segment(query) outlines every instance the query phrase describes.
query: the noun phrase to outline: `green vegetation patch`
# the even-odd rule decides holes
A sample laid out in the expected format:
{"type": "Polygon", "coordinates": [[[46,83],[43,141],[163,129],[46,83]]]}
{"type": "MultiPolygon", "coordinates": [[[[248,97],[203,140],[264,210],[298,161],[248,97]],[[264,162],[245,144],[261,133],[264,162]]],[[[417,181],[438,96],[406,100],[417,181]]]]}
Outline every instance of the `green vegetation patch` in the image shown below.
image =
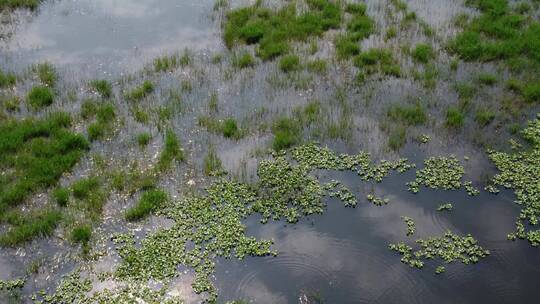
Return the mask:
{"type": "Polygon", "coordinates": [[[154,91],[154,85],[152,82],[148,81],[144,81],[142,84],[125,93],[125,98],[130,101],[139,101],[145,98],[149,95],[154,91]]]}
{"type": "Polygon", "coordinates": [[[537,180],[540,175],[540,114],[536,119],[529,122],[528,127],[523,130],[522,134],[525,139],[531,143],[531,148],[511,153],[490,151],[488,155],[500,172],[492,178],[492,183],[496,186],[500,186],[514,190],[516,197],[516,203],[521,206],[521,210],[516,222],[516,231],[509,234],[508,238],[512,240],[518,239],[527,239],[534,246],[540,245],[540,231],[537,227],[540,217],[540,185],[537,180]]]}
{"type": "Polygon", "coordinates": [[[462,184],[461,180],[465,172],[464,168],[459,161],[453,156],[448,157],[430,157],[424,161],[424,168],[417,170],[415,180],[406,184],[409,186],[409,190],[416,194],[419,190],[419,186],[423,185],[423,186],[434,189],[454,190],[461,188],[462,184]]]}
{"type": "Polygon", "coordinates": [[[387,112],[387,116],[394,121],[399,121],[405,124],[410,125],[421,125],[427,122],[427,116],[425,107],[418,103],[413,105],[409,105],[395,104],[390,107],[387,112]]]}
{"type": "Polygon", "coordinates": [[[407,231],[406,235],[409,236],[413,235],[415,232],[416,228],[415,223],[412,218],[405,216],[401,216],[401,218],[406,225],[407,227],[407,231]]]}
{"type": "Polygon", "coordinates": [[[435,53],[432,46],[428,44],[425,43],[421,43],[416,45],[414,49],[412,50],[411,55],[414,60],[421,63],[427,63],[431,60],[435,58],[435,53]]]}
{"type": "Polygon", "coordinates": [[[0,10],[11,9],[24,8],[28,9],[33,10],[38,8],[40,3],[41,3],[41,0],[3,0],[1,1],[0,2],[0,10]]]}
{"type": "Polygon", "coordinates": [[[112,95],[112,86],[110,82],[104,79],[96,79],[91,81],[90,82],[90,87],[100,94],[101,98],[107,99],[111,97],[112,95]]]}
{"type": "Polygon", "coordinates": [[[238,43],[253,44],[258,44],[256,54],[265,61],[287,53],[290,48],[290,41],[306,41],[309,37],[321,35],[328,30],[334,28],[339,28],[342,18],[342,12],[338,4],[325,0],[308,0],[308,10],[300,13],[297,12],[295,2],[276,10],[272,10],[261,6],[259,2],[252,6],[235,9],[227,13],[224,25],[223,38],[227,47],[231,48],[238,43]]]}
{"type": "Polygon", "coordinates": [[[32,240],[36,238],[51,235],[62,218],[62,214],[58,211],[52,210],[42,210],[27,214],[22,214],[17,212],[6,215],[3,216],[3,220],[8,222],[12,227],[4,234],[0,236],[0,246],[15,246],[32,240]]]}
{"type": "Polygon", "coordinates": [[[38,110],[51,105],[54,101],[54,94],[52,90],[48,87],[44,86],[35,86],[28,92],[27,97],[27,103],[34,109],[38,110]]]}
{"type": "Polygon", "coordinates": [[[395,58],[390,50],[379,48],[375,48],[360,53],[354,57],[353,62],[356,67],[360,69],[359,80],[365,74],[370,75],[375,73],[379,73],[383,75],[399,77],[401,74],[401,69],[395,58]]]}
{"type": "Polygon", "coordinates": [[[168,197],[164,191],[156,189],[153,189],[143,193],[139,201],[132,207],[127,210],[125,216],[128,221],[136,221],[142,219],[152,212],[155,211],[167,201],[168,197]]]}
{"type": "MultiPolygon", "coordinates": [[[[469,234],[465,236],[459,236],[448,230],[444,235],[425,239],[419,239],[415,241],[421,247],[416,250],[404,243],[393,244],[389,244],[389,249],[397,252],[402,255],[401,262],[413,267],[422,269],[426,260],[441,259],[446,265],[455,261],[459,261],[466,265],[477,263],[479,260],[488,256],[491,253],[478,245],[476,240],[469,234]]],[[[437,269],[437,274],[445,270],[437,269]]]]}
{"type": "Polygon", "coordinates": [[[43,120],[30,119],[5,121],[0,124],[0,166],[5,173],[2,177],[2,181],[0,185],[0,210],[5,211],[8,207],[19,205],[32,194],[56,184],[61,175],[70,170],[78,161],[88,148],[88,142],[80,135],[69,131],[71,120],[67,113],[56,113],[43,120]]]}
{"type": "Polygon", "coordinates": [[[157,166],[158,170],[162,171],[166,170],[170,168],[173,161],[184,161],[185,159],[184,151],[181,145],[179,140],[175,134],[173,130],[168,130],[165,135],[164,142],[164,146],[159,158],[157,166]]]}
{"type": "Polygon", "coordinates": [[[15,74],[11,73],[7,73],[0,69],[0,88],[5,88],[7,87],[14,86],[17,80],[17,78],[15,74]]]}

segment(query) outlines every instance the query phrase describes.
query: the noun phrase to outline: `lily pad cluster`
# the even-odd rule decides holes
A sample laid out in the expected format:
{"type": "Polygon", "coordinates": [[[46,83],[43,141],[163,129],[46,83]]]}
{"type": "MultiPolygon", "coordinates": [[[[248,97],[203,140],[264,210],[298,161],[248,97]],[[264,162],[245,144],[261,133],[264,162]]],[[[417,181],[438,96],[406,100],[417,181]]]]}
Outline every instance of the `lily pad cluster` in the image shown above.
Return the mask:
{"type": "Polygon", "coordinates": [[[424,161],[424,168],[417,170],[415,180],[407,183],[410,192],[416,193],[419,192],[419,187],[424,186],[433,189],[455,190],[460,189],[462,185],[461,180],[465,172],[464,168],[454,155],[449,157],[430,157],[424,161]]]}
{"type": "Polygon", "coordinates": [[[372,202],[374,205],[379,206],[387,205],[389,203],[389,199],[387,198],[382,198],[378,197],[373,194],[368,194],[366,197],[368,201],[372,202]]]}
{"type": "MultiPolygon", "coordinates": [[[[417,268],[423,268],[425,261],[430,260],[439,259],[448,264],[455,261],[459,261],[466,265],[476,263],[481,259],[489,256],[489,251],[478,245],[476,240],[469,234],[465,236],[460,236],[448,230],[444,235],[425,239],[419,239],[415,242],[421,247],[415,250],[410,246],[403,243],[393,244],[389,244],[389,249],[397,252],[402,255],[401,261],[409,266],[417,268]]],[[[439,266],[436,270],[438,274],[445,270],[439,266]]]]}
{"type": "Polygon", "coordinates": [[[373,180],[380,183],[391,171],[395,171],[402,173],[416,166],[408,162],[406,158],[399,159],[394,161],[382,160],[377,164],[373,162],[369,153],[362,151],[355,155],[345,154],[338,154],[326,147],[322,147],[314,143],[310,143],[294,148],[291,152],[292,158],[302,165],[308,166],[312,169],[317,169],[336,170],[343,171],[348,170],[357,172],[360,177],[365,181],[373,180]]]}
{"type": "Polygon", "coordinates": [[[137,283],[129,283],[120,285],[120,286],[92,293],[92,282],[87,278],[82,278],[79,271],[76,271],[65,277],[54,295],[46,295],[38,300],[38,296],[34,296],[35,303],[48,303],[52,304],[59,303],[72,303],[89,304],[93,303],[112,304],[122,304],[143,303],[156,304],[160,303],[171,304],[180,304],[184,303],[180,298],[166,294],[166,288],[155,290],[148,287],[143,284],[137,283]]]}
{"type": "Polygon", "coordinates": [[[25,280],[23,279],[17,279],[13,280],[0,280],[0,291],[4,290],[6,291],[10,291],[16,289],[22,288],[24,286],[25,282],[25,280]]]}
{"type": "Polygon", "coordinates": [[[356,197],[352,194],[351,190],[344,185],[340,181],[333,180],[329,183],[325,184],[324,188],[328,191],[328,195],[331,197],[336,197],[340,199],[346,207],[354,207],[357,205],[357,201],[356,197]]]}
{"type": "Polygon", "coordinates": [[[441,204],[437,209],[437,211],[449,211],[453,210],[453,206],[452,203],[443,203],[445,204],[441,204]]]}
{"type": "Polygon", "coordinates": [[[415,232],[415,223],[412,218],[405,216],[401,216],[401,218],[407,226],[407,234],[405,235],[409,236],[413,235],[415,232]]]}
{"type": "Polygon", "coordinates": [[[536,119],[529,122],[528,127],[522,131],[522,136],[532,144],[530,149],[508,153],[504,152],[488,151],[490,159],[491,159],[500,172],[492,178],[492,182],[494,186],[501,186],[509,189],[513,189],[516,196],[516,203],[522,207],[516,222],[516,230],[508,235],[509,240],[522,239],[527,239],[534,246],[540,245],[540,231],[537,227],[540,217],[540,185],[539,181],[540,173],[540,114],[536,119]]]}

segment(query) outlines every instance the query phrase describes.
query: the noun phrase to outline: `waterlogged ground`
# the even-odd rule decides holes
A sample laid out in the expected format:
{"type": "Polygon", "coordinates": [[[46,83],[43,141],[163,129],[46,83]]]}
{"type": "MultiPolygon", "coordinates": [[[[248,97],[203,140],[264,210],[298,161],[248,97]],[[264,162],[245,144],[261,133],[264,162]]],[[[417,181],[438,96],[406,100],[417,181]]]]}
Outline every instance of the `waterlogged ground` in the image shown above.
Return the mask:
{"type": "MultiPolygon", "coordinates": [[[[179,299],[192,304],[214,298],[211,292],[196,293],[199,265],[177,265],[177,277],[133,280],[137,273],[119,279],[113,272],[127,260],[143,270],[155,270],[163,265],[152,257],[138,264],[132,259],[156,233],[176,228],[174,208],[218,179],[203,172],[208,154],[214,150],[227,174],[221,177],[255,185],[260,179],[256,172],[261,161],[275,159],[270,152],[275,145],[275,121],[284,116],[303,122],[295,145],[314,140],[338,153],[370,153],[374,162],[404,158],[418,166],[402,173],[392,171],[381,182],[364,180],[355,172],[347,170],[313,170],[310,174],[322,183],[338,180],[357,198],[356,208],[346,207],[338,197],[323,196],[324,213],[301,216],[296,224],[284,219],[261,224],[261,213],[251,212],[241,222],[246,225],[245,235],[274,242],[270,249],[278,255],[253,256],[209,259],[216,264],[207,278],[216,291],[218,304],[236,300],[251,303],[535,303],[540,294],[536,286],[540,270],[539,250],[521,237],[512,242],[507,235],[515,231],[521,208],[512,189],[503,189],[496,195],[483,190],[497,171],[486,150],[510,151],[509,138],[526,145],[515,130],[535,118],[539,103],[526,103],[505,84],[516,75],[502,62],[461,61],[446,48],[447,41],[462,31],[455,19],[462,14],[479,15],[479,11],[459,1],[408,0],[405,12],[393,1],[366,1],[366,14],[373,20],[375,31],[357,43],[364,50],[381,47],[391,51],[401,77],[377,71],[360,83],[352,60],[336,59],[334,37],[345,29],[331,29],[319,37],[291,44],[304,65],[319,58],[327,62],[324,71],[307,68],[287,73],[279,67],[279,59],[264,61],[257,57],[257,46],[239,44],[228,50],[221,38],[227,11],[255,3],[248,1],[111,1],[63,0],[42,2],[38,10],[3,12],[0,33],[0,68],[19,76],[15,84],[1,88],[2,99],[19,98],[19,108],[13,111],[4,100],[0,120],[44,117],[58,109],[70,113],[74,121],[71,129],[90,138],[88,127],[92,120],[81,115],[84,100],[101,98],[88,82],[93,79],[107,79],[112,85],[111,97],[106,98],[115,108],[115,118],[102,137],[90,142],[90,148],[73,169],[61,177],[58,185],[66,187],[87,176],[100,176],[107,195],[98,220],[91,221],[92,235],[87,253],[69,237],[72,227],[86,213],[71,215],[51,235],[18,245],[0,247],[0,283],[23,278],[25,285],[7,289],[0,284],[0,303],[31,303],[33,297],[55,303],[75,302],[93,296],[119,303],[125,294],[150,302],[179,299]],[[402,256],[388,247],[403,242],[417,250],[414,240],[444,235],[448,230],[462,237],[470,233],[489,254],[477,263],[466,265],[457,260],[448,264],[427,260],[421,270],[400,262],[402,256]],[[470,181],[481,193],[472,197],[461,185],[458,190],[429,189],[422,186],[416,195],[407,186],[428,157],[454,155],[466,172],[460,182],[470,181]],[[122,189],[111,186],[114,172],[127,177],[134,172],[151,175],[157,188],[166,191],[171,205],[160,215],[158,210],[143,220],[127,223],[124,212],[138,201],[147,188],[126,184],[122,189]],[[41,82],[30,67],[46,61],[53,65],[59,75],[53,104],[37,111],[24,103],[29,89],[41,82]],[[158,171],[168,131],[179,138],[185,159],[175,158],[170,168],[158,171]],[[389,115],[391,106],[421,104],[426,117],[419,123],[409,123],[405,117],[389,115]],[[436,55],[426,64],[412,58],[409,49],[423,42],[431,44],[436,55]],[[113,237],[119,234],[135,236],[134,254],[123,257],[113,237]],[[448,127],[447,108],[456,106],[465,114],[459,127],[448,127]],[[140,98],[130,94],[145,81],[151,81],[154,89],[140,98]],[[176,62],[160,70],[154,64],[154,58],[173,55],[176,62]],[[233,118],[239,127],[230,137],[220,127],[224,120],[233,118]],[[237,59],[245,52],[251,53],[254,63],[242,68],[237,59]],[[480,123],[477,114],[486,109],[496,114],[485,123],[480,123]],[[84,284],[65,285],[71,274],[80,274],[84,284]],[[149,133],[148,144],[141,148],[137,138],[142,133],[149,133]],[[414,234],[408,235],[404,216],[414,221],[414,234]],[[494,82],[478,80],[482,74],[496,75],[494,82]],[[369,194],[381,200],[381,207],[368,200],[369,194]],[[452,210],[436,210],[443,204],[452,204],[452,210]],[[71,293],[79,297],[61,297],[71,293]]],[[[23,211],[39,209],[53,201],[51,189],[39,189],[20,207],[23,211]]],[[[263,1],[267,7],[284,7],[285,1],[263,1]]],[[[533,0],[529,15],[538,16],[538,7],[533,0]]],[[[7,232],[10,226],[0,221],[0,232],[7,232]]],[[[190,239],[185,250],[196,248],[190,239]]],[[[263,197],[265,187],[258,185],[258,190],[263,197]]],[[[539,165],[531,161],[531,172],[539,165]]]]}

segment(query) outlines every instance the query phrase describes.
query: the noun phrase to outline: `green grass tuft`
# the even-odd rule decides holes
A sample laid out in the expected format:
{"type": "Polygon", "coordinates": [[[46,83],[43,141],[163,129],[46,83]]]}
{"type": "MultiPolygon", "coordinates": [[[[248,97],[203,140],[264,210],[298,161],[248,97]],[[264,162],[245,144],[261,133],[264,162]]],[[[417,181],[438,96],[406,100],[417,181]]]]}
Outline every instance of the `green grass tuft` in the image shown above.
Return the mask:
{"type": "Polygon", "coordinates": [[[297,144],[300,140],[301,127],[298,121],[292,118],[282,117],[275,121],[272,127],[272,131],[274,135],[272,146],[275,151],[278,151],[289,148],[297,144]]]}
{"type": "Polygon", "coordinates": [[[44,86],[34,86],[29,92],[27,96],[27,103],[33,108],[38,110],[51,105],[54,100],[54,95],[53,91],[49,88],[44,86]]]}
{"type": "Polygon", "coordinates": [[[399,121],[408,125],[418,125],[425,124],[427,120],[427,115],[424,107],[418,103],[413,105],[403,105],[397,104],[393,105],[389,108],[387,112],[387,116],[394,121],[399,121]]]}
{"type": "Polygon", "coordinates": [[[411,55],[414,60],[418,62],[425,63],[427,63],[435,57],[435,54],[432,46],[428,44],[422,43],[421,44],[417,44],[415,48],[412,50],[411,55]]]}
{"type": "Polygon", "coordinates": [[[464,122],[464,116],[463,112],[459,109],[455,107],[452,106],[447,109],[446,114],[446,126],[452,128],[461,128],[464,122]]]}
{"type": "Polygon", "coordinates": [[[92,80],[90,83],[90,87],[100,94],[102,98],[107,99],[111,97],[112,95],[112,87],[111,83],[106,80],[102,79],[95,79],[97,80],[92,80]]]}
{"type": "Polygon", "coordinates": [[[301,67],[300,62],[300,58],[296,55],[294,55],[290,54],[292,55],[287,55],[281,58],[279,62],[279,66],[280,70],[286,73],[299,70],[301,67]]]}
{"type": "Polygon", "coordinates": [[[63,216],[59,211],[51,210],[42,210],[26,215],[19,215],[18,218],[17,223],[12,227],[4,234],[0,236],[0,246],[9,246],[11,247],[19,245],[37,238],[51,235],[63,216]]]}
{"type": "Polygon", "coordinates": [[[154,189],[143,193],[139,201],[132,207],[127,210],[125,214],[126,220],[131,221],[137,221],[142,219],[161,206],[167,201],[168,197],[166,193],[162,190],[154,189]]]}
{"type": "Polygon", "coordinates": [[[180,142],[172,130],[168,130],[165,135],[164,147],[161,153],[158,161],[157,168],[160,171],[168,170],[170,168],[171,164],[174,160],[180,161],[184,161],[185,158],[183,150],[180,145],[180,142]]]}

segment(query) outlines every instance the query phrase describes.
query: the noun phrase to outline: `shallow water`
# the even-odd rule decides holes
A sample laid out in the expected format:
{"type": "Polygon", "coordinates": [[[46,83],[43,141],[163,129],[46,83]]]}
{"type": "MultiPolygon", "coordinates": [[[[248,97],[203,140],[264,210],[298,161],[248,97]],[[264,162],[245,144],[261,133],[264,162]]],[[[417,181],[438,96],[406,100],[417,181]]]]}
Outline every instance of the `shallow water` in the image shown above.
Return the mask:
{"type": "MultiPolygon", "coordinates": [[[[261,226],[255,216],[247,219],[248,234],[264,239],[271,238],[280,254],[276,257],[218,260],[215,283],[222,301],[243,299],[253,303],[490,303],[537,302],[540,292],[536,287],[540,269],[539,251],[523,241],[511,242],[506,240],[506,234],[514,229],[514,222],[519,210],[512,193],[506,190],[495,196],[482,191],[478,197],[469,197],[464,190],[448,192],[422,189],[418,195],[408,192],[405,183],[414,179],[414,170],[403,174],[393,174],[380,184],[362,182],[356,174],[339,172],[319,173],[323,180],[338,179],[350,188],[360,201],[356,208],[345,208],[339,200],[329,199],[325,214],[304,219],[294,225],[272,222],[261,226]],[[492,255],[469,267],[455,261],[441,276],[434,273],[437,264],[428,263],[421,271],[400,263],[400,256],[387,248],[388,244],[443,234],[448,228],[461,235],[471,233],[492,255]],[[391,200],[387,206],[377,207],[367,201],[364,196],[372,191],[391,200]],[[416,222],[416,235],[408,237],[401,216],[410,216],[416,222]],[[450,212],[437,212],[437,205],[452,201],[454,210],[450,212]]],[[[176,199],[180,198],[188,180],[195,184],[194,188],[206,185],[209,180],[201,174],[202,160],[208,144],[213,142],[227,172],[243,180],[254,181],[258,157],[253,156],[255,150],[267,147],[271,136],[258,131],[237,142],[199,130],[196,117],[207,112],[207,101],[212,91],[219,95],[219,117],[234,117],[246,124],[266,122],[314,99],[336,106],[332,118],[339,119],[335,96],[338,88],[345,88],[354,76],[350,69],[331,61],[328,75],[315,78],[306,88],[297,89],[289,83],[297,80],[284,77],[273,63],[261,63],[254,67],[225,77],[230,59],[226,57],[221,65],[209,64],[211,54],[225,52],[220,35],[219,14],[213,11],[214,0],[116,0],[61,0],[45,1],[34,16],[22,14],[13,27],[14,35],[0,43],[0,64],[4,69],[22,71],[31,64],[49,61],[58,67],[65,82],[82,82],[92,78],[109,78],[122,84],[117,93],[140,82],[145,77],[136,73],[158,56],[183,52],[186,47],[194,53],[194,66],[161,75],[150,75],[157,86],[155,95],[143,105],[149,109],[169,103],[169,90],[177,89],[179,81],[187,79],[193,82],[193,90],[182,95],[181,111],[173,113],[172,127],[182,139],[189,159],[159,183],[176,199]],[[264,106],[264,114],[256,114],[264,106]]],[[[340,152],[355,153],[362,149],[377,157],[397,157],[385,147],[387,138],[378,126],[388,105],[402,102],[416,96],[429,100],[429,115],[434,119],[442,117],[443,107],[457,102],[456,94],[452,89],[455,81],[468,82],[477,71],[496,71],[492,65],[461,65],[454,78],[445,77],[447,59],[441,50],[442,81],[434,91],[428,93],[412,78],[386,78],[347,92],[355,127],[350,143],[331,140],[324,141],[340,152]]],[[[77,263],[66,257],[73,249],[63,236],[56,235],[50,239],[37,241],[20,250],[0,248],[0,280],[23,276],[27,265],[38,257],[47,260],[36,275],[32,275],[23,292],[28,295],[42,288],[52,292],[63,274],[71,272],[77,263]]],[[[417,127],[413,132],[430,134],[433,139],[427,146],[410,142],[398,153],[421,166],[424,157],[454,154],[463,162],[467,173],[465,180],[472,180],[478,189],[493,170],[483,150],[474,146],[469,139],[474,127],[467,123],[464,134],[458,135],[424,126],[417,127]]],[[[123,166],[131,159],[147,162],[156,158],[163,143],[156,128],[135,122],[129,113],[129,106],[119,101],[119,111],[127,117],[124,127],[112,141],[93,143],[92,150],[106,155],[114,164],[123,166]],[[145,152],[133,147],[133,136],[141,131],[150,131],[155,137],[145,152]]],[[[138,239],[161,227],[167,227],[170,223],[153,217],[144,224],[125,224],[120,213],[138,198],[113,196],[105,209],[99,234],[105,239],[114,232],[134,231],[138,239]]],[[[411,10],[433,27],[440,39],[450,37],[456,30],[451,24],[454,16],[465,11],[461,1],[435,1],[413,0],[407,1],[411,10]]],[[[184,295],[187,303],[197,303],[202,299],[189,291],[193,273],[185,270],[172,284],[170,293],[184,295]]],[[[386,27],[389,23],[384,16],[387,2],[368,0],[368,13],[374,16],[378,26],[386,27]]],[[[119,261],[111,242],[104,241],[107,254],[94,265],[98,271],[113,268],[119,261]]],[[[399,41],[385,42],[381,33],[363,41],[363,48],[386,46],[399,50],[399,41]]],[[[75,169],[75,174],[61,181],[65,186],[79,176],[87,175],[92,164],[86,159],[75,169]]],[[[412,44],[424,40],[417,27],[399,30],[412,44]]],[[[315,58],[327,56],[332,43],[322,40],[315,58]]],[[[61,106],[75,113],[79,106],[63,100],[61,106]]],[[[500,94],[500,88],[488,88],[481,92],[487,96],[500,94]]],[[[408,69],[414,65],[409,58],[403,55],[399,62],[408,69]]],[[[88,92],[80,90],[78,98],[88,97],[88,92]]],[[[251,1],[235,1],[232,6],[242,5],[251,1]]],[[[96,289],[115,283],[103,282],[96,289]]],[[[486,130],[486,136],[500,136],[486,130]]]]}

